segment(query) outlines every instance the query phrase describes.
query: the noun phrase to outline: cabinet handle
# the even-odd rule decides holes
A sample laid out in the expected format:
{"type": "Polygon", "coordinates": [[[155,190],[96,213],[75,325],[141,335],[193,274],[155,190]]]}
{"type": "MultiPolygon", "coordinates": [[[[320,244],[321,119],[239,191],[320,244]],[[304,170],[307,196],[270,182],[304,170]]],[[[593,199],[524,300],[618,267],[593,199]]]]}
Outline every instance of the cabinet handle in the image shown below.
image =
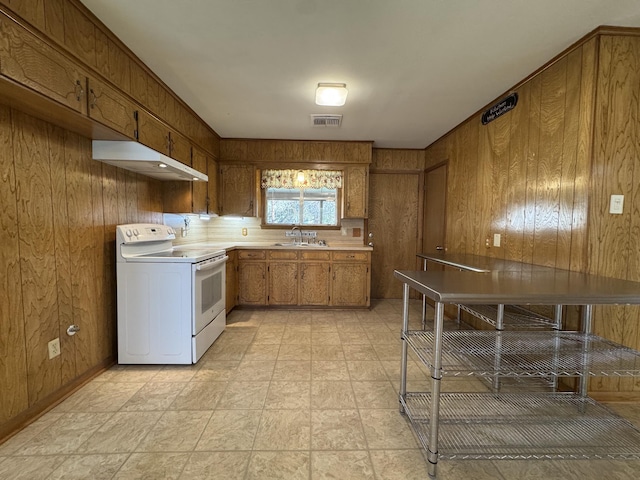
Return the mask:
{"type": "Polygon", "coordinates": [[[76,80],[75,92],[76,98],[79,102],[84,94],[84,89],[83,89],[80,81],[78,80],[76,80]]]}
{"type": "Polygon", "coordinates": [[[350,258],[351,259],[355,258],[355,255],[347,255],[346,258],[350,258]]]}
{"type": "Polygon", "coordinates": [[[90,108],[95,108],[97,100],[97,97],[93,89],[90,89],[91,98],[90,103],[90,108]]]}

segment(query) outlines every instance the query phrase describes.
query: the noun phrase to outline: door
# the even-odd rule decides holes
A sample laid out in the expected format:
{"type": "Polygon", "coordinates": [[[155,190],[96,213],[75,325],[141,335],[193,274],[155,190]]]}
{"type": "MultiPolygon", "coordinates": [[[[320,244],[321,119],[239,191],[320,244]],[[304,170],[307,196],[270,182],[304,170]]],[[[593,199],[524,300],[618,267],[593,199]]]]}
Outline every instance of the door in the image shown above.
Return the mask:
{"type": "Polygon", "coordinates": [[[432,253],[444,249],[445,243],[446,186],[447,178],[447,164],[445,163],[437,167],[426,171],[425,174],[425,186],[424,231],[422,249],[423,252],[432,253]]]}
{"type": "Polygon", "coordinates": [[[418,253],[420,186],[420,173],[398,173],[370,172],[369,227],[373,243],[371,293],[372,298],[402,298],[402,284],[394,278],[393,271],[397,269],[412,270],[416,268],[416,253],[418,253]]]}

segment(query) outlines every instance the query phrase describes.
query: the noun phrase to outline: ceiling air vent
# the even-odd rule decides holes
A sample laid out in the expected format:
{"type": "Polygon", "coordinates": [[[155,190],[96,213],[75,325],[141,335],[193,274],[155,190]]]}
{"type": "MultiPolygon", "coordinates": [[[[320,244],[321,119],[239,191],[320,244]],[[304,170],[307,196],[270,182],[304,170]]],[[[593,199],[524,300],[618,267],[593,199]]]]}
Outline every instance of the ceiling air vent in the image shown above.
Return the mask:
{"type": "Polygon", "coordinates": [[[337,115],[315,114],[310,114],[312,127],[340,127],[342,122],[342,115],[337,115]]]}

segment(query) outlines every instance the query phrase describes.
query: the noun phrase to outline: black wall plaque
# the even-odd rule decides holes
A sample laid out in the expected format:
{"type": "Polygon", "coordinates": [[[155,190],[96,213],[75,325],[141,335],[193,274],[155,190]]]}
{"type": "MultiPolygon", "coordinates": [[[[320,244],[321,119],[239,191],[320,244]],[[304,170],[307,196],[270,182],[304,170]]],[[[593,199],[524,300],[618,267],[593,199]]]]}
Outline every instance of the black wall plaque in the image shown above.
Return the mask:
{"type": "Polygon", "coordinates": [[[517,104],[518,98],[518,93],[513,93],[508,96],[493,106],[483,113],[482,118],[482,124],[485,125],[513,109],[514,109],[517,104]]]}

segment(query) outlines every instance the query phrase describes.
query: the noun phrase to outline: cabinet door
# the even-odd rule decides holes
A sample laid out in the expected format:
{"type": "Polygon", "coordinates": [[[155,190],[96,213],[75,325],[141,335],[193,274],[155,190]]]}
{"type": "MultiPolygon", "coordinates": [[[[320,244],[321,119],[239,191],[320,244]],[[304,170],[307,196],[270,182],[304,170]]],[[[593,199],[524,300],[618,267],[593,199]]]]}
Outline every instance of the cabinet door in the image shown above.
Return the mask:
{"type": "Polygon", "coordinates": [[[226,264],[226,299],[225,304],[227,313],[229,313],[236,305],[238,287],[237,262],[237,251],[232,251],[227,253],[229,258],[226,264]]]}
{"type": "Polygon", "coordinates": [[[333,271],[332,280],[331,306],[367,306],[369,303],[368,292],[369,294],[369,268],[367,264],[357,263],[352,263],[338,264],[334,263],[332,266],[333,271]]]}
{"type": "Polygon", "coordinates": [[[269,271],[269,288],[268,301],[269,305],[297,305],[298,299],[298,266],[297,262],[270,262],[268,269],[269,271]]]}
{"type": "Polygon", "coordinates": [[[306,306],[325,306],[329,304],[329,262],[321,263],[301,263],[299,267],[300,276],[299,285],[299,304],[306,306]]]}
{"type": "Polygon", "coordinates": [[[243,305],[267,305],[266,284],[266,262],[246,262],[240,261],[238,275],[238,304],[243,305]]]}
{"type": "Polygon", "coordinates": [[[208,182],[207,186],[208,190],[207,195],[207,203],[208,213],[213,214],[219,214],[218,191],[218,163],[211,157],[207,157],[208,163],[207,176],[208,174],[208,182]]]}
{"type": "Polygon", "coordinates": [[[138,141],[143,144],[155,150],[168,156],[170,153],[170,140],[168,127],[155,117],[144,110],[138,110],[138,141]]]}
{"type": "MultiPolygon", "coordinates": [[[[192,166],[192,151],[190,142],[187,138],[173,131],[169,131],[170,147],[170,157],[189,166],[192,166]]],[[[200,171],[206,171],[205,169],[200,171]]]]}
{"type": "Polygon", "coordinates": [[[353,166],[345,168],[344,203],[343,218],[367,218],[368,192],[368,167],[364,166],[353,166]]]}
{"type": "Polygon", "coordinates": [[[254,209],[254,195],[255,183],[254,170],[253,166],[239,165],[230,165],[221,165],[220,172],[220,215],[234,214],[248,216],[255,216],[254,209]]]}
{"type": "Polygon", "coordinates": [[[128,100],[116,90],[108,86],[104,83],[90,76],[89,81],[89,106],[88,113],[89,117],[114,130],[127,136],[132,139],[136,139],[137,124],[136,117],[136,109],[133,103],[128,100]]]}
{"type": "MultiPolygon", "coordinates": [[[[199,181],[189,182],[191,183],[192,193],[192,213],[207,213],[208,182],[199,181]]],[[[192,166],[193,168],[201,172],[207,173],[208,159],[204,152],[193,147],[192,166]]]]}
{"type": "Polygon", "coordinates": [[[6,17],[0,15],[0,74],[51,99],[83,114],[87,114],[87,105],[86,88],[87,74],[79,66],[53,48],[49,46],[6,17]]]}

